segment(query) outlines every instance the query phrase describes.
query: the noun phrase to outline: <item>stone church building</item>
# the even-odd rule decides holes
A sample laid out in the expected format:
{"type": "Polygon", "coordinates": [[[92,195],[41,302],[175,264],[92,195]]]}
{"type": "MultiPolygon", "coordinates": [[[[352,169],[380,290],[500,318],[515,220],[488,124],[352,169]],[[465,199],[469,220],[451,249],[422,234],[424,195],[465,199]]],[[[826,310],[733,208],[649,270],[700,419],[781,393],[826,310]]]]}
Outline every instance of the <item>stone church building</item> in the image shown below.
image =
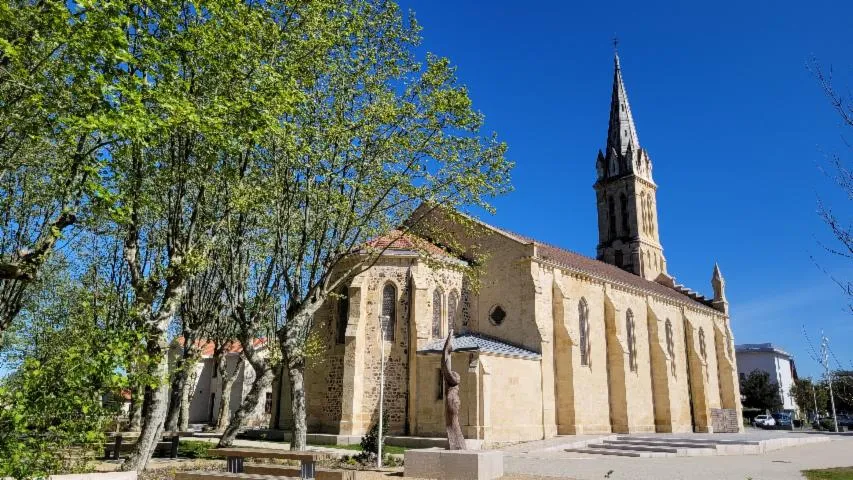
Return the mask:
{"type": "MultiPolygon", "coordinates": [[[[465,438],[494,443],[540,439],[566,434],[657,432],[714,432],[742,430],[740,396],[724,279],[715,264],[712,277],[713,298],[705,298],[677,284],[668,271],[658,229],[656,190],[650,157],[639,141],[616,56],[606,147],[595,161],[599,241],[594,259],[480,222],[477,236],[435,213],[429,213],[464,244],[488,253],[480,271],[478,288],[471,289],[459,269],[450,268],[460,259],[446,258],[446,263],[424,260],[422,243],[403,237],[394,241],[375,265],[354,279],[316,315],[328,345],[328,353],[305,372],[309,433],[362,436],[378,418],[381,335],[386,357],[384,403],[391,435],[444,436],[444,395],[439,362],[443,339],[451,326],[455,330],[453,368],[460,374],[461,422],[465,438]]],[[[274,428],[290,429],[290,398],[286,379],[277,383],[274,428]]],[[[429,246],[439,257],[444,250],[429,246]]]]}

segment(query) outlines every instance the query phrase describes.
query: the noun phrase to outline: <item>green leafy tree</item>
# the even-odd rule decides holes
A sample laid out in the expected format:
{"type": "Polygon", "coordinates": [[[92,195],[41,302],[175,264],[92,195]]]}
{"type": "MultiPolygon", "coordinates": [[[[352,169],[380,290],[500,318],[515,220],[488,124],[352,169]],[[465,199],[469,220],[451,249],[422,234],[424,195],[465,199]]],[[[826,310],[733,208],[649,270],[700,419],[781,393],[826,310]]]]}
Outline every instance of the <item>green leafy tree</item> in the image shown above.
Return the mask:
{"type": "MultiPolygon", "coordinates": [[[[16,369],[0,383],[0,477],[27,478],[43,477],[54,474],[87,470],[90,461],[102,452],[105,426],[115,418],[119,405],[109,400],[118,397],[122,388],[127,385],[126,368],[129,359],[138,354],[138,336],[122,319],[121,301],[114,286],[119,283],[111,271],[108,282],[93,268],[82,278],[70,278],[64,269],[56,275],[48,275],[51,268],[45,272],[16,332],[16,343],[10,346],[16,369]]],[[[55,267],[55,260],[46,266],[55,267]]],[[[113,263],[121,260],[114,256],[113,263]]]]}
{"type": "Polygon", "coordinates": [[[326,47],[328,31],[337,34],[334,2],[234,2],[210,1],[201,6],[184,2],[162,2],[142,7],[130,6],[124,31],[128,39],[128,59],[123,65],[129,80],[119,79],[116,89],[118,97],[141,98],[146,121],[123,125],[123,141],[112,146],[107,161],[111,182],[107,187],[116,199],[110,210],[111,219],[124,244],[124,252],[134,299],[134,317],[139,330],[144,332],[148,363],[144,365],[150,401],[145,404],[139,441],[122,469],[143,470],[149,461],[166,416],[168,404],[167,330],[177,315],[189,282],[205,267],[224,222],[236,202],[227,193],[245,188],[243,172],[255,163],[260,142],[286,128],[286,118],[298,97],[303,68],[317,61],[314,54],[326,47]],[[146,79],[142,86],[132,80],[139,77],[146,79]]]}
{"type": "Polygon", "coordinates": [[[827,386],[822,382],[814,383],[811,378],[800,378],[795,380],[791,388],[790,393],[796,403],[803,413],[810,412],[811,414],[826,412],[829,401],[828,390],[827,386]]]}
{"type": "Polygon", "coordinates": [[[511,165],[504,157],[505,145],[483,132],[483,115],[473,109],[467,89],[459,83],[449,60],[430,54],[420,61],[414,53],[421,40],[419,27],[412,16],[404,20],[396,3],[385,1],[351,1],[352,28],[344,42],[333,46],[319,69],[314,72],[316,78],[292,120],[295,128],[263,153],[275,167],[277,188],[267,198],[281,212],[275,229],[279,255],[283,325],[278,333],[284,364],[291,385],[294,428],[291,449],[306,448],[305,347],[312,330],[315,313],[343,283],[371,266],[394,239],[381,245],[368,242],[379,235],[398,236],[417,233],[453,248],[453,240],[439,231],[422,232],[424,225],[411,216],[419,206],[425,211],[438,208],[450,216],[456,209],[489,208],[490,198],[508,191],[511,165]]]}
{"type": "MultiPolygon", "coordinates": [[[[17,0],[0,4],[0,125],[4,134],[0,137],[0,340],[27,300],[27,292],[65,231],[87,219],[105,192],[100,181],[101,156],[105,146],[114,141],[116,122],[129,122],[134,117],[124,107],[134,99],[119,99],[110,92],[119,69],[114,68],[126,59],[126,40],[120,28],[125,18],[113,2],[85,6],[57,0],[34,1],[17,0]]],[[[142,83],[143,79],[137,77],[131,82],[142,83]]]]}
{"type": "Polygon", "coordinates": [[[765,410],[773,412],[782,408],[781,390],[776,382],[771,382],[768,373],[760,370],[753,370],[746,378],[741,380],[740,385],[741,394],[745,397],[743,403],[744,407],[765,410]]]}

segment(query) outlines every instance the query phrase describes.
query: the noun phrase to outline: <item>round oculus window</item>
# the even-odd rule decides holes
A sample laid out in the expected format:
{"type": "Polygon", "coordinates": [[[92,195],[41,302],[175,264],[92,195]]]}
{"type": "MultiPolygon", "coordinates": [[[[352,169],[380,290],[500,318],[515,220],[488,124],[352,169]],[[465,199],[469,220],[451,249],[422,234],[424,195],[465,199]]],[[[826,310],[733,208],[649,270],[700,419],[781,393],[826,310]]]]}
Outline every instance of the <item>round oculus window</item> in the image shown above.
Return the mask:
{"type": "Polygon", "coordinates": [[[505,319],[507,314],[503,308],[499,305],[495,305],[491,310],[489,314],[489,319],[491,323],[497,326],[501,325],[505,319]]]}

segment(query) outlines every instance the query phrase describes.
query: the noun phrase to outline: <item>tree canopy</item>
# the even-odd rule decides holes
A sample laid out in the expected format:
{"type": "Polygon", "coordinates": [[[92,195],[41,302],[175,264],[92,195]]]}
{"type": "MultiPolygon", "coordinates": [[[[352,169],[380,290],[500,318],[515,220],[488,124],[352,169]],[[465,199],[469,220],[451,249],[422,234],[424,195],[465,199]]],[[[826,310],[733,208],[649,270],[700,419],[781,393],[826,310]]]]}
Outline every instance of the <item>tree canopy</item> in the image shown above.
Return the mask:
{"type": "MultiPolygon", "coordinates": [[[[490,199],[510,189],[506,146],[484,128],[484,122],[448,59],[430,54],[419,56],[420,28],[412,15],[404,16],[394,1],[348,0],[237,2],[213,0],[200,3],[166,0],[141,4],[124,0],[74,2],[17,0],[0,6],[0,258],[0,341],[10,331],[20,355],[10,382],[27,401],[0,390],[0,415],[12,415],[15,432],[0,452],[28,451],[19,440],[38,437],[55,426],[17,417],[20,404],[40,412],[39,387],[69,397],[56,414],[75,408],[95,413],[96,396],[127,387],[136,401],[145,396],[139,443],[124,469],[144,470],[171,403],[180,402],[183,395],[169,395],[170,384],[181,385],[180,368],[169,369],[166,353],[174,333],[193,339],[227,325],[227,336],[242,342],[246,362],[255,371],[256,385],[230,420],[221,442],[230,441],[279,367],[283,366],[294,390],[294,449],[305,446],[304,367],[312,349],[313,316],[344,282],[372,265],[384,250],[370,243],[376,236],[417,234],[420,226],[411,212],[421,209],[491,209],[490,199]],[[273,355],[263,358],[253,353],[253,338],[267,336],[273,355]],[[45,386],[46,373],[65,376],[67,385],[45,386]],[[106,347],[101,354],[92,350],[100,342],[106,347]]],[[[72,434],[98,432],[105,415],[91,413],[92,423],[69,425],[57,448],[84,440],[72,434]]],[[[55,471],[56,465],[32,461],[9,475],[55,471]]],[[[429,237],[453,250],[453,241],[432,230],[429,237]]],[[[192,347],[182,354],[191,362],[192,347]]]]}
{"type": "Polygon", "coordinates": [[[780,386],[774,382],[770,381],[769,373],[758,370],[754,370],[741,380],[740,388],[741,393],[744,397],[743,406],[749,408],[755,408],[772,412],[778,411],[783,406],[780,386]]]}

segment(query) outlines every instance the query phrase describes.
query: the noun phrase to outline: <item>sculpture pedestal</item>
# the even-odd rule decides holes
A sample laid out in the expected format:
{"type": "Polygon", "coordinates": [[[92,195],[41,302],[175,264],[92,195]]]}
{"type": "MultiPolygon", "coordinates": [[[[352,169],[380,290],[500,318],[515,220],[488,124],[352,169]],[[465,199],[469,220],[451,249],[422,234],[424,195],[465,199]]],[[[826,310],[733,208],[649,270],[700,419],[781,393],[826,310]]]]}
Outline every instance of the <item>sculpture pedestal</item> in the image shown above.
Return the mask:
{"type": "Polygon", "coordinates": [[[455,450],[433,449],[421,449],[417,450],[407,450],[404,455],[405,462],[404,477],[411,477],[445,480],[493,480],[503,476],[503,465],[502,452],[491,450],[455,450]]]}

